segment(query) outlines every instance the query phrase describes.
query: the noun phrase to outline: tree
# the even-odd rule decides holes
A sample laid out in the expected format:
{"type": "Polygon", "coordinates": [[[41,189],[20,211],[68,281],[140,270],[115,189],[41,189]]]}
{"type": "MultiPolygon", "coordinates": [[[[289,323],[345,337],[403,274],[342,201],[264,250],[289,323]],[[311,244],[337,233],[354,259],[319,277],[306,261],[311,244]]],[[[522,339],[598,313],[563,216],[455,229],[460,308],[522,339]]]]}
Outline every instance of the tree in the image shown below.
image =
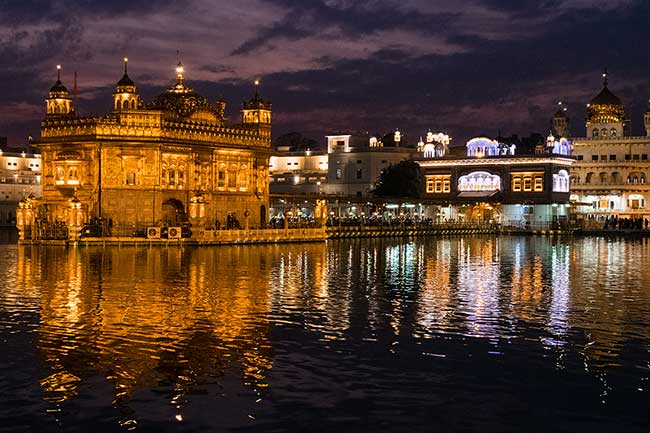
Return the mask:
{"type": "Polygon", "coordinates": [[[413,161],[402,161],[397,164],[391,165],[384,169],[374,187],[373,191],[375,196],[389,198],[420,198],[424,189],[424,183],[420,166],[419,164],[413,161]]]}

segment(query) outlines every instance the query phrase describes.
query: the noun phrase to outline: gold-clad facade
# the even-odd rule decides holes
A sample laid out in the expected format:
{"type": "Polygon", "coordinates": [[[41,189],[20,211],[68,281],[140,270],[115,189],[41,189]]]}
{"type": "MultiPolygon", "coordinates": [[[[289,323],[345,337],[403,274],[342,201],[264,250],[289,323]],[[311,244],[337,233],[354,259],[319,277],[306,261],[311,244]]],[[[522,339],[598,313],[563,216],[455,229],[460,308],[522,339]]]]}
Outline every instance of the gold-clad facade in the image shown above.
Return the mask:
{"type": "Polygon", "coordinates": [[[39,217],[51,220],[69,221],[73,198],[79,199],[85,220],[100,216],[116,227],[139,228],[164,224],[175,225],[189,222],[195,227],[212,227],[218,222],[223,225],[229,215],[252,228],[264,225],[268,208],[268,164],[271,140],[271,106],[257,95],[242,107],[242,123],[230,124],[224,116],[225,102],[212,103],[185,85],[183,66],[179,63],[176,69],[176,84],[148,104],[142,101],[132,80],[128,77],[125,58],[125,71],[113,94],[113,111],[103,115],[83,117],[75,114],[68,92],[59,79],[46,98],[47,114],[41,125],[41,149],[43,165],[43,197],[37,204],[39,217]]]}

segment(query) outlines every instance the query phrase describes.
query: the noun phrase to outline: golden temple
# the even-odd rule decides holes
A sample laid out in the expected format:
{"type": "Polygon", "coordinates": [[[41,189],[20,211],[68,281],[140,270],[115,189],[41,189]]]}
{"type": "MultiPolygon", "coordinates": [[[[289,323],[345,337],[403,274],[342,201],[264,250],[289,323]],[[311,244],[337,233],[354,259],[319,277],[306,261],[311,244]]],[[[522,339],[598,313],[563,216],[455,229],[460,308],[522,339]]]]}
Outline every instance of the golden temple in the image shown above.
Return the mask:
{"type": "Polygon", "coordinates": [[[268,203],[268,163],[271,150],[271,104],[262,100],[256,88],[255,96],[241,107],[241,123],[229,123],[225,117],[225,101],[212,102],[185,85],[185,68],[178,62],[175,84],[148,104],[142,100],[135,84],[128,75],[128,59],[124,58],[124,75],[114,88],[112,112],[95,116],[80,116],[75,110],[69,92],[60,80],[60,73],[46,100],[46,115],[41,124],[41,148],[43,165],[43,199],[28,201],[29,212],[22,212],[22,218],[64,222],[69,226],[79,226],[93,218],[101,218],[113,227],[131,230],[153,226],[190,224],[200,227],[214,227],[228,220],[241,222],[252,227],[262,227],[267,219],[268,203]]]}

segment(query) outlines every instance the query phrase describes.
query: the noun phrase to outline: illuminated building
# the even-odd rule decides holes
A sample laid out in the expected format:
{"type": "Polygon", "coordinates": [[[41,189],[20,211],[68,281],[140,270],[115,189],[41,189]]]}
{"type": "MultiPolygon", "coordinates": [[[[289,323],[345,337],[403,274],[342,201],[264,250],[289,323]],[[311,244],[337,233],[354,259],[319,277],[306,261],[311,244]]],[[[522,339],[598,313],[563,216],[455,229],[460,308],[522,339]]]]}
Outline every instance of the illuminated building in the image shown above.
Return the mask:
{"type": "Polygon", "coordinates": [[[14,228],[16,224],[16,208],[19,201],[31,195],[37,197],[41,197],[41,159],[39,154],[29,153],[11,149],[0,149],[0,227],[9,227],[14,228]]]}
{"type": "Polygon", "coordinates": [[[391,145],[385,145],[374,136],[368,136],[349,134],[327,135],[327,151],[314,151],[309,149],[302,151],[292,151],[288,148],[278,148],[278,152],[270,160],[270,188],[273,193],[285,193],[302,194],[319,193],[338,196],[366,197],[384,168],[401,161],[414,158],[417,154],[415,148],[398,146],[403,137],[399,131],[394,131],[391,145]]]}
{"type": "MultiPolygon", "coordinates": [[[[329,208],[336,208],[337,212],[347,214],[352,208],[357,209],[354,201],[366,202],[375,183],[384,169],[393,164],[416,158],[417,152],[415,148],[403,145],[404,136],[397,129],[382,139],[372,136],[356,134],[339,134],[326,136],[327,142],[327,150],[314,151],[310,149],[293,152],[289,147],[279,147],[275,155],[270,158],[270,192],[275,195],[272,205],[274,212],[283,214],[287,207],[286,198],[276,198],[289,194],[289,200],[296,197],[305,198],[309,195],[326,197],[330,200],[329,208]]],[[[309,200],[300,212],[308,215],[313,213],[309,200]]]]}
{"type": "Polygon", "coordinates": [[[221,101],[212,102],[185,85],[185,70],[180,61],[176,68],[176,83],[149,103],[142,100],[135,84],[128,75],[126,58],[123,75],[115,87],[111,112],[96,116],[80,116],[76,112],[69,94],[59,75],[46,100],[46,115],[41,125],[41,147],[43,164],[43,198],[34,204],[36,215],[51,221],[68,221],[71,216],[71,204],[77,200],[84,218],[102,217],[116,227],[144,228],[150,226],[191,224],[195,227],[212,227],[218,219],[222,225],[229,214],[253,227],[264,225],[268,207],[268,161],[270,154],[271,124],[271,104],[262,100],[257,91],[251,100],[243,104],[241,123],[231,124],[224,117],[226,103],[221,101]]]}
{"type": "Polygon", "coordinates": [[[561,223],[567,219],[568,213],[567,205],[569,197],[569,171],[574,162],[569,141],[555,143],[555,137],[549,137],[546,150],[534,155],[518,155],[516,147],[485,137],[475,137],[466,143],[466,156],[451,156],[429,151],[423,146],[421,156],[418,162],[422,168],[425,182],[425,197],[430,202],[436,202],[441,206],[436,218],[498,222],[506,225],[536,227],[545,227],[552,223],[561,223]]]}
{"type": "MultiPolygon", "coordinates": [[[[607,76],[605,72],[602,91],[587,104],[586,137],[573,137],[574,153],[577,159],[571,178],[571,197],[579,216],[600,224],[601,220],[608,216],[650,218],[650,186],[648,182],[650,174],[650,107],[644,114],[645,136],[632,136],[627,133],[628,120],[621,100],[609,90],[607,76]]],[[[554,119],[554,125],[559,123],[557,113],[554,119]]],[[[567,128],[562,131],[566,135],[567,128]]],[[[560,133],[556,127],[556,134],[560,133]]]]}

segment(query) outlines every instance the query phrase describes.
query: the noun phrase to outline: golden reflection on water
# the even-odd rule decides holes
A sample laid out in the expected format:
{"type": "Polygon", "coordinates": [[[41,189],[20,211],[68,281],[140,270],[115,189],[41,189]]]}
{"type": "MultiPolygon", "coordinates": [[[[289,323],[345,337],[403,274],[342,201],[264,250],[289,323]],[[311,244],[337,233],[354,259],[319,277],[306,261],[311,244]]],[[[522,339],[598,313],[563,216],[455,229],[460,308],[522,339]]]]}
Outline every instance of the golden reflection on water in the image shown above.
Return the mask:
{"type": "Polygon", "coordinates": [[[239,365],[244,383],[260,388],[266,386],[266,372],[273,367],[268,339],[269,283],[269,265],[267,255],[254,248],[235,248],[207,250],[154,249],[146,251],[131,249],[41,249],[24,247],[19,250],[17,271],[19,280],[32,279],[33,268],[40,268],[41,279],[40,319],[38,347],[52,374],[40,382],[46,399],[61,402],[75,395],[84,377],[99,371],[112,386],[116,404],[129,399],[136,390],[151,387],[161,382],[174,383],[170,404],[180,404],[187,389],[193,386],[197,377],[222,375],[229,365],[239,365]]]}
{"type": "Polygon", "coordinates": [[[622,348],[629,338],[650,339],[650,329],[638,312],[650,311],[650,268],[650,245],[649,241],[613,242],[603,239],[582,239],[580,243],[553,241],[543,238],[498,238],[482,237],[403,242],[384,240],[359,240],[321,244],[184,249],[88,248],[77,249],[22,247],[18,249],[15,286],[2,294],[6,306],[14,296],[35,296],[40,312],[37,347],[50,375],[39,380],[45,400],[60,403],[74,397],[88,378],[99,375],[111,386],[114,405],[127,404],[137,391],[165,384],[171,389],[168,403],[181,408],[189,391],[236,373],[244,386],[257,391],[269,386],[274,357],[271,333],[273,327],[296,326],[327,340],[346,340],[354,327],[369,341],[383,336],[425,338],[441,334],[454,334],[492,341],[515,338],[525,341],[530,327],[547,331],[537,345],[561,351],[556,365],[562,369],[564,352],[572,348],[583,356],[586,370],[618,366],[622,348]]]}

